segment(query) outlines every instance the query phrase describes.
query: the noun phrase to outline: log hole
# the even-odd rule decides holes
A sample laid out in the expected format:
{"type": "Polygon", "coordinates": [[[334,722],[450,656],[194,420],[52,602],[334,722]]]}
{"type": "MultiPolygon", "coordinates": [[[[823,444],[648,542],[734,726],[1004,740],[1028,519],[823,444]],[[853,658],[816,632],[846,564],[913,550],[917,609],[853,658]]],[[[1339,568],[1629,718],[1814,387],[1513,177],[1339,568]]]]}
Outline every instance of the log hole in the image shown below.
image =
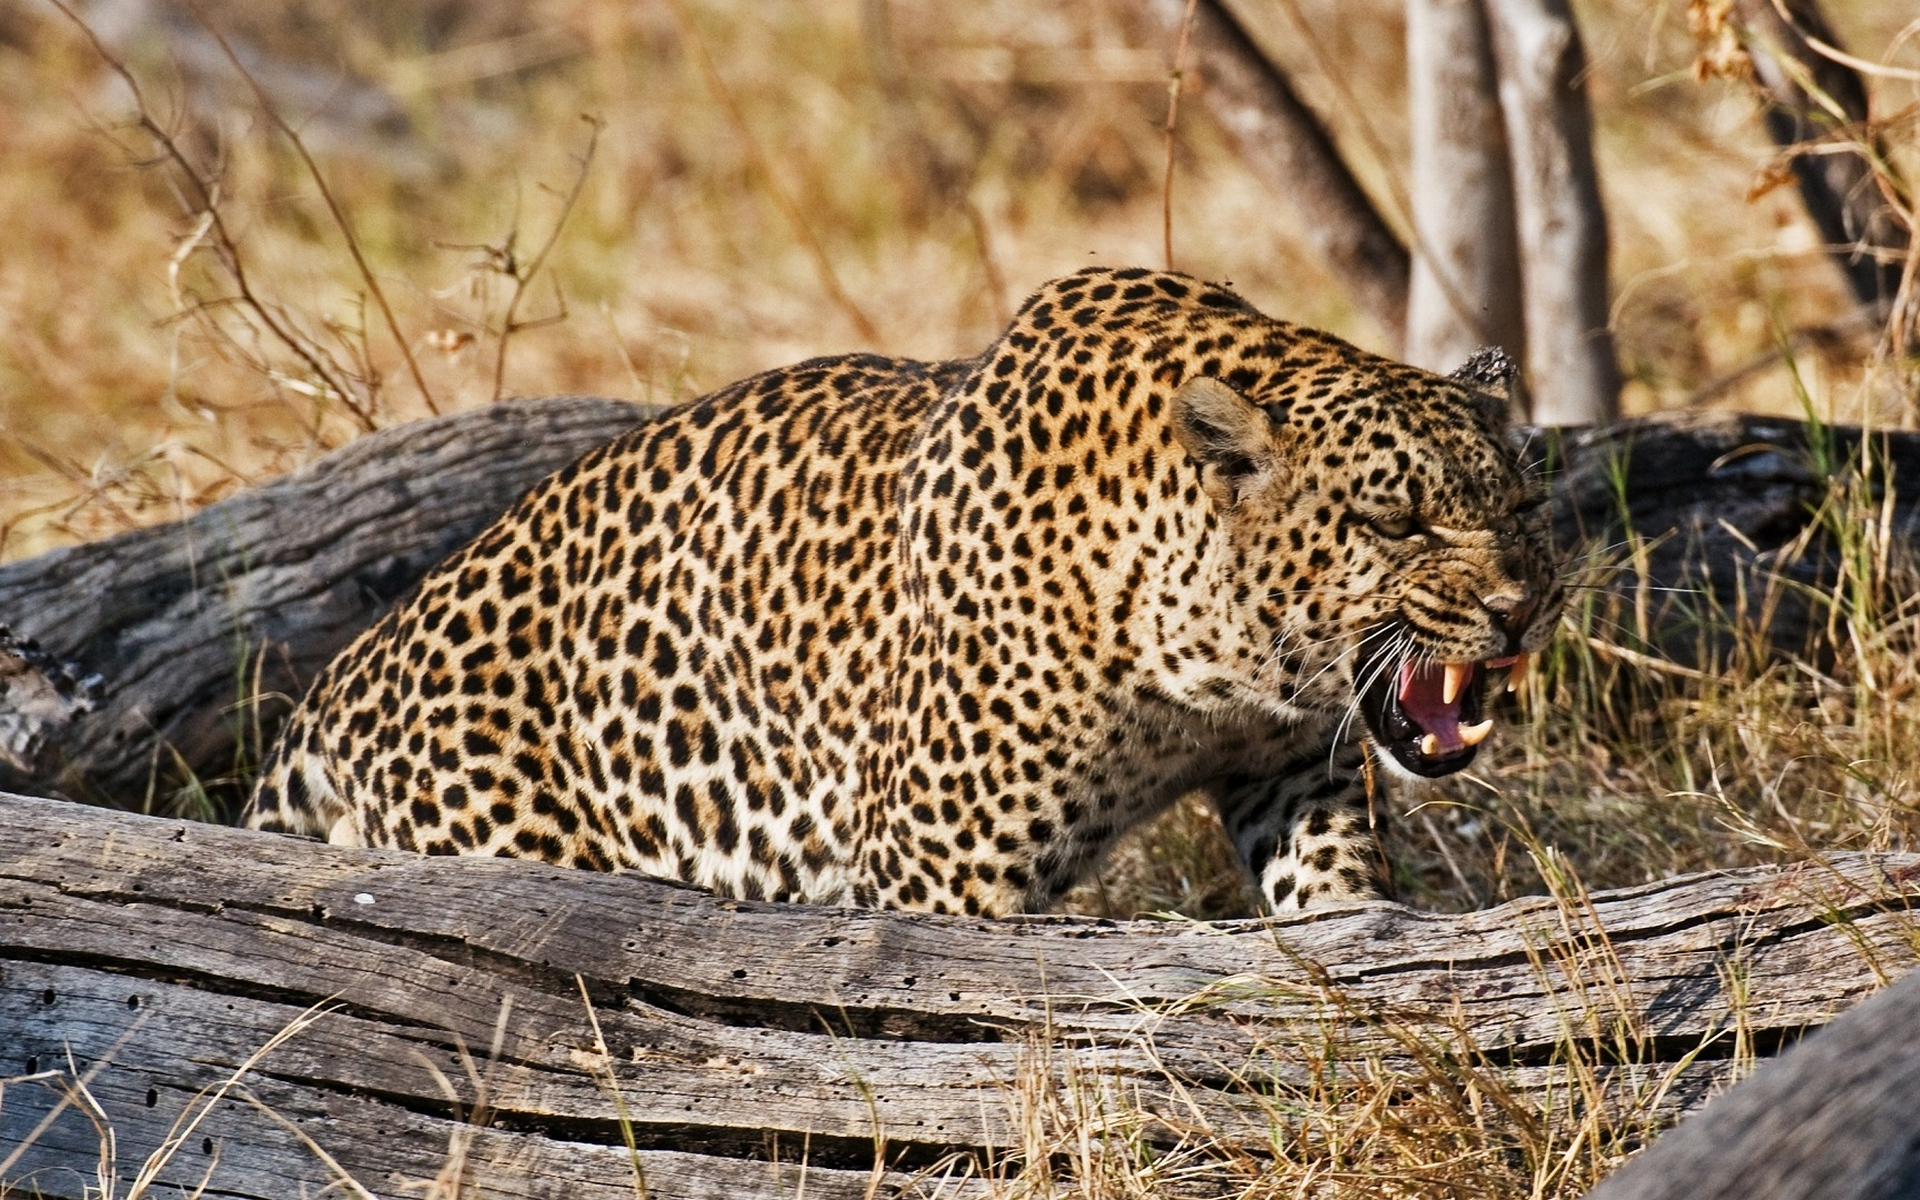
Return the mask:
{"type": "MultiPolygon", "coordinates": [[[[743,1028],[760,1028],[807,1034],[825,1033],[868,1039],[958,1044],[999,1042],[1019,1030],[1019,1023],[979,1014],[929,1012],[860,1003],[865,997],[851,999],[846,1005],[830,1009],[814,1004],[784,1001],[760,996],[720,997],[630,978],[627,991],[632,1000],[682,1016],[743,1028]]],[[[958,992],[949,994],[957,1002],[958,992]]]]}

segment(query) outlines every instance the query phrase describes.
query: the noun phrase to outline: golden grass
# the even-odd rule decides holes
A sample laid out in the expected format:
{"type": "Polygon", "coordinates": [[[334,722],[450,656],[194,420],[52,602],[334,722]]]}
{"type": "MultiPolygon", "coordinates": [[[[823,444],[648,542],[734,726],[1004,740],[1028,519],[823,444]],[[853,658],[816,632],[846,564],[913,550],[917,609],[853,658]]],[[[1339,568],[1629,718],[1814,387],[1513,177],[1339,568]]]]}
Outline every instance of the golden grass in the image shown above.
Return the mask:
{"type": "MultiPolygon", "coordinates": [[[[508,9],[313,0],[271,15],[225,0],[203,6],[207,21],[256,62],[277,110],[301,134],[367,259],[364,277],[300,156],[181,8],[183,34],[110,37],[141,80],[162,123],[210,179],[263,300],[359,374],[370,419],[383,424],[426,411],[402,345],[441,407],[491,400],[505,306],[575,181],[591,115],[605,131],[577,204],[539,279],[526,282],[502,382],[508,394],[592,393],[678,399],[766,366],[858,346],[923,357],[975,352],[1029,287],[1090,261],[1160,263],[1166,68],[1173,52],[1120,0],[1039,10],[1009,3],[953,6],[920,0],[826,6],[653,6],[556,0],[508,9]]],[[[311,458],[361,426],[240,310],[187,189],[129,120],[128,98],[78,31],[51,7],[12,6],[1,20],[1,213],[16,251],[0,258],[0,554],[13,556],[163,518],[311,458]]],[[[1824,329],[1815,346],[1839,413],[1884,406],[1886,396],[1850,389],[1867,337],[1844,324],[1846,298],[1788,187],[1744,198],[1772,158],[1747,97],[1731,84],[1691,82],[1692,44],[1675,5],[1613,0],[1584,11],[1614,242],[1619,332],[1632,409],[1668,406],[1770,352],[1776,327],[1824,329]]],[[[1181,113],[1172,212],[1178,267],[1233,283],[1264,309],[1378,345],[1378,335],[1289,230],[1286,204],[1247,178],[1192,103],[1181,113]]],[[[1262,0],[1247,9],[1392,212],[1403,168],[1398,5],[1262,0]]],[[[1850,47],[1871,56],[1890,43],[1907,13],[1887,0],[1837,11],[1850,47]]],[[[1793,397],[1777,371],[1764,371],[1715,402],[1789,409],[1793,397]]],[[[1912,102],[1910,83],[1879,81],[1884,111],[1912,102]]]]}

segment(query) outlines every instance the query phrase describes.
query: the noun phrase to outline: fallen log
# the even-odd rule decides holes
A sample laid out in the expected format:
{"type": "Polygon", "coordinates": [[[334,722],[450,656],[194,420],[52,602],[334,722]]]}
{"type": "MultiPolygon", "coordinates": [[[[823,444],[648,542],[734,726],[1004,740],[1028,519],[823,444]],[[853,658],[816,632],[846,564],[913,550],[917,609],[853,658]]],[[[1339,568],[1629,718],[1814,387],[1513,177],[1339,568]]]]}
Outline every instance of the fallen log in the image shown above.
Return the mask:
{"type": "Polygon", "coordinates": [[[495,406],[369,433],[304,470],[208,507],[188,518],[0,566],[0,787],[136,806],[155,791],[230,777],[286,708],[268,709],[257,728],[252,701],[261,696],[297,696],[332,656],[450,552],[470,539],[541,478],[644,419],[649,410],[612,400],[566,398],[495,406]]]}
{"type": "MultiPolygon", "coordinates": [[[[574,398],[509,404],[403,426],[362,438],[304,472],[260,487],[178,521],[0,566],[0,789],[218,816],[243,793],[253,755],[321,665],[446,553],[473,535],[538,478],[642,419],[645,411],[613,401],[574,398]]],[[[1556,535],[1571,555],[1589,546],[1610,547],[1596,573],[1618,610],[1596,625],[1629,630],[1628,655],[1654,653],[1693,663],[1722,652],[1763,614],[1776,645],[1798,654],[1825,624],[1823,602],[1845,561],[1830,500],[1853,498],[1864,511],[1844,517],[1896,545],[1910,544],[1920,520],[1910,494],[1891,491],[1890,480],[1920,479],[1920,435],[1816,427],[1770,418],[1700,415],[1629,420],[1600,430],[1550,431],[1534,439],[1535,457],[1553,477],[1556,535]]]]}
{"type": "Polygon", "coordinates": [[[1585,624],[1625,650],[1718,671],[1739,644],[1829,663],[1851,620],[1875,621],[1871,608],[1891,612],[1913,589],[1916,539],[1920,539],[1920,470],[1920,434],[1820,424],[1745,414],[1690,412],[1627,420],[1599,428],[1550,431],[1538,443],[1541,466],[1551,479],[1556,540],[1571,557],[1588,561],[1587,581],[1598,587],[1597,619],[1585,624]]]}
{"type": "Polygon", "coordinates": [[[1443,1089],[1464,1107],[1604,1105],[1621,1124],[1650,1128],[1914,963],[1920,855],[1842,855],[1823,863],[1702,875],[1602,894],[1523,899],[1483,913],[1436,916],[1385,903],[1288,919],[1207,924],[1044,918],[997,921],[731,901],[672,884],[505,860],[448,859],[357,849],[0,795],[0,1076],[12,1075],[0,1104],[0,1180],[53,1198],[122,1193],[137,1175],[189,1194],[274,1198],[322,1192],[398,1195],[438,1177],[469,1197],[616,1197],[682,1197],[976,1195],[1022,1169],[1050,1170],[1048,1137],[1074,1121],[1182,1161],[1196,1194],[1238,1194],[1285,1139],[1304,1098],[1325,1097],[1330,1079],[1388,1081],[1397,1095],[1443,1089]]]}
{"type": "Polygon", "coordinates": [[[1913,973],[1758,1071],[1755,1076],[1687,1122],[1590,1193],[1589,1200],[1903,1200],[1920,1194],[1920,1040],[1912,1035],[1920,1023],[1920,973],[1913,973]]]}

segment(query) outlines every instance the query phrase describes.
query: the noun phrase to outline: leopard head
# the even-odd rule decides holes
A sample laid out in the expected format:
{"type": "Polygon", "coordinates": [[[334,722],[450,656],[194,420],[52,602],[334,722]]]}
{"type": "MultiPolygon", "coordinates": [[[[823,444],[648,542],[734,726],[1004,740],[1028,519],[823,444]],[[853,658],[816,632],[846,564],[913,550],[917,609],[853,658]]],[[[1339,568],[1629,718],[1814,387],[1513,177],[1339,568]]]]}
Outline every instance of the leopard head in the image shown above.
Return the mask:
{"type": "Polygon", "coordinates": [[[1557,623],[1565,599],[1543,484],[1525,470],[1508,430],[1505,399],[1489,386],[1488,367],[1450,378],[1370,357],[1338,343],[1333,367],[1189,379],[1177,389],[1172,407],[1175,434],[1199,468],[1203,487],[1226,538],[1233,618],[1253,651],[1239,666],[1234,692],[1262,697],[1285,712],[1318,711],[1361,720],[1385,763],[1410,776],[1439,777],[1467,767],[1491,728],[1487,692],[1494,685],[1514,686],[1557,623]]]}

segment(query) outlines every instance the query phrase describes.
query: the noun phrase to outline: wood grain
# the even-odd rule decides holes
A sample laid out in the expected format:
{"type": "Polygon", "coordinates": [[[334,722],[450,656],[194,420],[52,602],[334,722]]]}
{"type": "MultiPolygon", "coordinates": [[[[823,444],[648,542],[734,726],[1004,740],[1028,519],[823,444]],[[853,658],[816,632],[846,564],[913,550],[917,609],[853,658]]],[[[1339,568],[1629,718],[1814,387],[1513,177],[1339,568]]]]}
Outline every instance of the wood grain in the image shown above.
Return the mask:
{"type": "MultiPolygon", "coordinates": [[[[631,1134],[652,1196],[793,1196],[804,1158],[807,1196],[866,1196],[878,1155],[888,1194],[973,1195],[1035,1115],[1026,1099],[1041,1089],[1128,1116],[1141,1139],[1166,1147],[1208,1142],[1258,1156],[1280,1107],[1331,1053],[1353,1071],[1420,1072],[1416,1046],[1451,1070],[1491,1072],[1523,1099],[1566,1087],[1567,1038],[1612,1039],[1632,1051],[1600,1078],[1618,1101],[1672,1113],[1730,1077],[1737,1042],[1767,1052],[1841,1011],[1914,962],[1920,856],[1842,856],[1823,864],[1699,876],[1601,895],[1523,900],[1481,913],[1445,917],[1383,904],[1286,920],[1191,924],[1052,918],[992,921],[730,901],[666,883],[502,860],[440,859],[354,849],[6,796],[0,813],[0,1075],[96,1071],[88,1086],[113,1127],[123,1176],[161,1142],[182,1111],[306,1011],[325,1013],[265,1056],[184,1141],[160,1177],[190,1190],[211,1167],[218,1195],[286,1197],[331,1183],[329,1170],[289,1123],[380,1196],[440,1172],[456,1149],[471,1196],[632,1196],[631,1134]]],[[[50,1196],[79,1196],[100,1152],[95,1127],[71,1107],[26,1143],[58,1093],[47,1083],[8,1085],[0,1106],[0,1178],[31,1181],[50,1196]]]]}
{"type": "Polygon", "coordinates": [[[1749,1081],[1706,1107],[1590,1193],[1590,1200],[1905,1200],[1920,1194],[1920,1038],[1920,973],[1913,973],[1758,1071],[1749,1081]]]}

